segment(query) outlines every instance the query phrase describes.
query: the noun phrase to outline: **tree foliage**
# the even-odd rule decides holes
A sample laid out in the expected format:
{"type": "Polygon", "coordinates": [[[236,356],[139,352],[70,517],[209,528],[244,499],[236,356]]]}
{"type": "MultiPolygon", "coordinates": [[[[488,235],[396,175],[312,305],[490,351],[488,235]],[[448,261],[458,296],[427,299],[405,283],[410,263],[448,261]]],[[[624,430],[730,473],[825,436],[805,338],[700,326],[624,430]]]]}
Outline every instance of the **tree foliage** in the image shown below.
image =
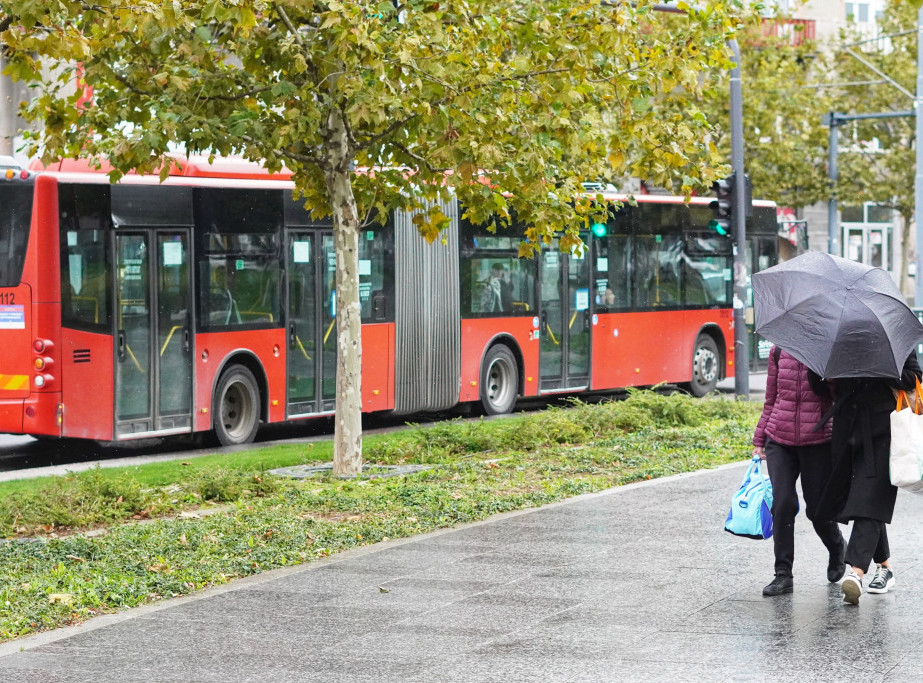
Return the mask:
{"type": "MultiPolygon", "coordinates": [[[[873,202],[892,208],[902,216],[903,224],[900,276],[901,290],[906,291],[908,284],[908,264],[911,251],[910,229],[915,207],[914,188],[916,161],[916,120],[912,115],[892,118],[873,118],[850,122],[840,128],[839,180],[836,192],[841,205],[860,206],[865,202],[873,202]]],[[[836,76],[841,85],[834,106],[837,111],[850,114],[885,114],[913,111],[917,54],[917,10],[908,3],[891,0],[878,23],[881,34],[893,37],[870,41],[857,32],[844,32],[836,61],[836,76]]]]}
{"type": "MultiPolygon", "coordinates": [[[[8,74],[39,84],[41,94],[26,106],[26,116],[43,124],[30,149],[49,159],[75,155],[109,158],[115,179],[130,170],[167,173],[169,151],[244,156],[274,170],[289,168],[300,196],[315,214],[333,214],[338,254],[338,434],[344,410],[358,420],[359,321],[355,240],[359,224],[398,208],[419,212],[416,223],[423,237],[434,243],[447,220],[433,202],[453,191],[475,223],[496,215],[502,227],[514,215],[525,225],[521,253],[528,256],[558,235],[564,250],[579,244],[578,230],[593,209],[590,202],[572,202],[582,182],[631,174],[665,185],[677,178],[684,192],[713,179],[720,158],[708,139],[712,124],[697,105],[705,73],[729,67],[726,40],[740,24],[734,7],[721,2],[679,15],[654,12],[652,2],[602,4],[597,0],[426,0],[341,2],[337,0],[218,0],[148,1],[2,0],[2,41],[8,48],[8,74]],[[92,91],[92,104],[79,108],[72,86],[78,66],[92,91]]],[[[355,428],[337,447],[355,454],[361,447],[355,428]]]]}
{"type": "MultiPolygon", "coordinates": [[[[826,177],[827,130],[822,123],[822,115],[830,111],[830,96],[822,84],[827,68],[827,60],[814,41],[802,39],[800,26],[786,23],[786,16],[780,16],[747,26],[737,37],[741,53],[741,78],[743,98],[744,162],[752,182],[754,196],[775,201],[783,206],[804,207],[826,198],[829,192],[826,177]]],[[[729,157],[731,148],[728,95],[728,72],[716,71],[712,87],[704,92],[703,106],[718,126],[714,140],[722,154],[729,157]]]]}

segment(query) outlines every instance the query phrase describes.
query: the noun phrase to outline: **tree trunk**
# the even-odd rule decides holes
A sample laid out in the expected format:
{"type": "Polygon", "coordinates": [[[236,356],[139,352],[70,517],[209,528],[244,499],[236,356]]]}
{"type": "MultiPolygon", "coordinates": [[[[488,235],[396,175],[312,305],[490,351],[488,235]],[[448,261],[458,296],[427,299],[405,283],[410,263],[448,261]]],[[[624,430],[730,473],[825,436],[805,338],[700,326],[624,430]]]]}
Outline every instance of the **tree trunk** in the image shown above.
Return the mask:
{"type": "Polygon", "coordinates": [[[335,107],[328,118],[326,186],[334,217],[334,243],[336,255],[336,303],[337,337],[336,402],[334,446],[334,474],[342,476],[355,476],[361,472],[362,464],[361,382],[361,313],[359,297],[358,250],[358,213],[351,185],[347,132],[340,112],[335,107]]]}

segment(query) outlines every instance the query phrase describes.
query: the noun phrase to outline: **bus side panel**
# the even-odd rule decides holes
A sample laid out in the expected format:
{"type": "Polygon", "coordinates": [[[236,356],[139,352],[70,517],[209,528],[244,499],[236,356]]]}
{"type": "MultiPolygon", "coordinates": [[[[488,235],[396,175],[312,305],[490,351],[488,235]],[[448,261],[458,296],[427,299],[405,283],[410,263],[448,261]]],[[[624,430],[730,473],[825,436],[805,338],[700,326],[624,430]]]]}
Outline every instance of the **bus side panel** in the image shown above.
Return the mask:
{"type": "MultiPolygon", "coordinates": [[[[195,341],[194,366],[195,397],[194,406],[194,431],[211,430],[212,418],[212,396],[219,371],[227,366],[224,360],[240,352],[263,369],[269,395],[261,397],[268,405],[270,423],[284,420],[286,399],[285,391],[286,381],[286,335],[283,329],[260,330],[224,331],[198,334],[195,341]]],[[[261,372],[256,372],[258,383],[262,383],[261,372]]]]}
{"type": "Polygon", "coordinates": [[[675,333],[682,323],[684,312],[599,313],[597,325],[593,326],[592,353],[592,390],[601,390],[632,386],[655,384],[674,374],[678,364],[678,351],[674,346],[675,333]]]}
{"type": "Polygon", "coordinates": [[[393,323],[362,325],[362,372],[361,387],[363,412],[369,412],[394,409],[395,337],[395,327],[393,323]]]}
{"type": "MultiPolygon", "coordinates": [[[[718,324],[725,337],[724,347],[732,347],[727,341],[733,340],[732,315],[730,309],[705,309],[701,310],[599,314],[597,324],[593,329],[593,371],[592,390],[602,390],[632,386],[646,386],[664,382],[675,383],[691,381],[693,347],[699,331],[704,327],[718,324]]],[[[732,374],[733,350],[728,348],[729,366],[732,374]]]]}
{"type": "Polygon", "coordinates": [[[59,303],[34,303],[32,308],[34,337],[42,340],[45,347],[40,354],[29,341],[24,339],[21,344],[31,357],[31,362],[36,363],[40,357],[45,366],[40,370],[34,369],[26,386],[32,386],[30,397],[26,402],[22,422],[23,433],[61,436],[57,410],[63,395],[64,356],[62,352],[60,328],[61,308],[59,303]],[[39,374],[44,377],[45,383],[42,388],[34,388],[32,376],[39,374]]]}
{"type": "Polygon", "coordinates": [[[717,326],[722,334],[718,335],[718,350],[725,363],[721,373],[722,377],[733,377],[735,373],[734,329],[733,308],[714,310],[690,310],[685,312],[685,333],[683,339],[684,349],[688,360],[683,381],[689,381],[691,377],[691,361],[694,343],[699,332],[704,328],[717,326]]]}
{"type": "MultiPolygon", "coordinates": [[[[16,287],[0,288],[0,304],[3,304],[5,311],[3,320],[0,324],[0,389],[0,401],[12,399],[20,399],[17,403],[21,408],[21,400],[30,395],[33,373],[33,331],[35,327],[34,312],[30,302],[31,294],[30,287],[22,284],[16,287]]],[[[0,431],[6,431],[4,422],[0,427],[0,431]]]]}
{"type": "Polygon", "coordinates": [[[64,406],[62,436],[66,437],[104,440],[113,440],[114,389],[113,376],[113,341],[111,336],[64,328],[62,332],[61,357],[62,392],[64,397],[64,406]]]}
{"type": "Polygon", "coordinates": [[[41,176],[36,179],[35,207],[32,230],[29,242],[22,281],[31,285],[33,301],[37,303],[53,302],[59,304],[61,291],[61,274],[60,263],[58,187],[57,181],[53,177],[41,176]]]}
{"type": "Polygon", "coordinates": [[[498,335],[507,335],[515,339],[523,356],[523,396],[534,396],[538,394],[539,364],[539,341],[537,335],[533,334],[533,319],[529,317],[517,317],[513,318],[497,318],[465,319],[461,320],[461,382],[459,402],[476,401],[480,398],[479,388],[481,365],[488,343],[498,335]]]}

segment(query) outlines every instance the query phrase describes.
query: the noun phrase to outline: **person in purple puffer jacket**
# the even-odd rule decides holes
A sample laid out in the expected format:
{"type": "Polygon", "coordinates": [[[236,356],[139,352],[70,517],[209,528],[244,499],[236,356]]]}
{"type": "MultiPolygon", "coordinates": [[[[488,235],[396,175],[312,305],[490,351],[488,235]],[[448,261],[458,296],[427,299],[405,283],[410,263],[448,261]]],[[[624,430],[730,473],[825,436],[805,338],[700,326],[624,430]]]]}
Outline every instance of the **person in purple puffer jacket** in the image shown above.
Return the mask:
{"type": "Polygon", "coordinates": [[[820,429],[816,428],[832,404],[829,388],[823,380],[793,356],[774,345],[770,351],[764,407],[753,437],[753,453],[766,460],[773,491],[772,517],[775,560],[775,579],[762,590],[764,596],[774,596],[793,592],[794,524],[798,509],[796,481],[800,475],[807,516],[829,553],[827,579],[833,583],[839,581],[846,572],[845,558],[846,544],[836,522],[817,518],[815,514],[832,469],[831,439],[832,423],[828,420],[820,429]]]}

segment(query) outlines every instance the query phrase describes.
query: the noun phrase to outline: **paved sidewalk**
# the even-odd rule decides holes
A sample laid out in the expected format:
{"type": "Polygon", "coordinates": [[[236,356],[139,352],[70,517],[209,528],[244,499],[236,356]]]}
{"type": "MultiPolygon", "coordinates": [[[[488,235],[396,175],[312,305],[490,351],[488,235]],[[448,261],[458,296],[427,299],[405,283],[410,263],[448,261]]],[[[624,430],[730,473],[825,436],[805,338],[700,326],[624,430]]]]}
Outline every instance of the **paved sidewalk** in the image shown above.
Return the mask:
{"type": "Polygon", "coordinates": [[[120,681],[504,681],[906,681],[923,679],[923,502],[901,491],[891,532],[897,587],[887,595],[864,595],[858,607],[843,605],[838,587],[825,582],[826,554],[802,515],[796,525],[795,593],[766,599],[759,592],[772,575],[772,543],[734,537],[721,530],[729,501],[744,472],[743,464],[627,486],[535,510],[509,514],[463,528],[351,551],[313,564],[268,573],[185,598],[93,620],[84,625],[0,645],[0,682],[120,681]]]}

